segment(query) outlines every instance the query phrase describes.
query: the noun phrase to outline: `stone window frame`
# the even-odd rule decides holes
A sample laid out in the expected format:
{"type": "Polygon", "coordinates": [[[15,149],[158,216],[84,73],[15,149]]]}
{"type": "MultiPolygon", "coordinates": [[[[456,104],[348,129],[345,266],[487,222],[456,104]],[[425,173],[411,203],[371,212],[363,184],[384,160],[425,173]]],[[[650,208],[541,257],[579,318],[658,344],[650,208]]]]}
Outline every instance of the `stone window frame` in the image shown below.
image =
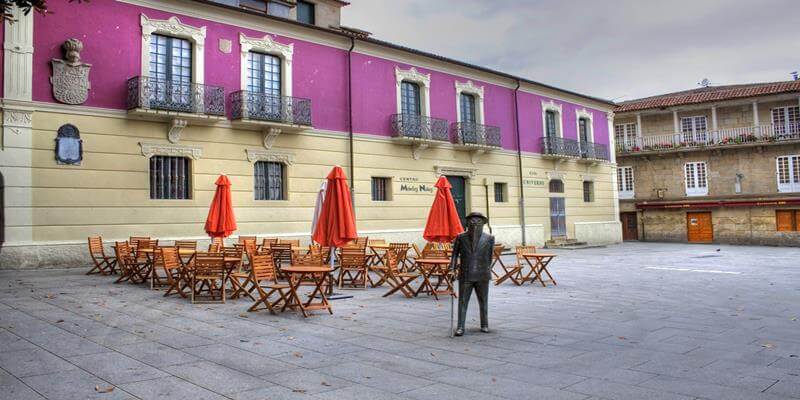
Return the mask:
{"type": "Polygon", "coordinates": [[[542,137],[546,137],[547,128],[546,115],[547,111],[552,111],[556,113],[556,137],[560,138],[564,138],[563,131],[563,121],[562,104],[558,103],[551,99],[552,100],[542,100],[541,104],[542,108],[541,114],[542,118],[542,137]]]}
{"type": "Polygon", "coordinates": [[[191,202],[196,198],[194,177],[195,165],[195,161],[199,160],[202,156],[202,147],[162,143],[156,143],[140,142],[141,154],[147,159],[148,165],[148,175],[149,171],[150,158],[157,156],[183,157],[189,160],[188,193],[189,198],[183,199],[153,199],[148,196],[149,201],[154,202],[174,202],[178,201],[191,202]]]}
{"type": "Polygon", "coordinates": [[[410,69],[404,70],[397,66],[395,66],[396,88],[396,100],[397,114],[402,114],[401,93],[401,85],[403,81],[414,83],[420,86],[420,93],[421,97],[420,102],[420,116],[430,117],[430,94],[431,74],[420,73],[415,67],[411,67],[410,69]]]}
{"type": "Polygon", "coordinates": [[[262,53],[272,55],[281,59],[281,95],[291,97],[293,92],[292,75],[292,64],[294,47],[294,43],[284,44],[280,43],[275,40],[272,35],[267,34],[261,38],[251,38],[240,32],[239,37],[241,59],[240,62],[240,90],[247,90],[247,58],[249,53],[254,52],[262,53]]]}
{"type": "Polygon", "coordinates": [[[696,197],[697,196],[708,196],[708,164],[704,161],[692,161],[684,163],[684,183],[686,196],[696,197]],[[690,165],[693,167],[692,172],[692,177],[694,180],[694,187],[690,188],[689,185],[689,171],[688,169],[690,165]],[[703,176],[704,186],[700,186],[700,179],[701,175],[698,171],[701,164],[703,167],[703,176]]]}
{"type": "Polygon", "coordinates": [[[463,122],[463,117],[461,114],[461,94],[468,94],[474,96],[476,103],[475,111],[476,111],[475,119],[476,124],[482,125],[485,124],[484,101],[484,86],[475,85],[472,80],[468,80],[464,82],[455,81],[456,99],[456,108],[457,122],[463,122]]]}
{"type": "MultiPolygon", "coordinates": [[[[287,152],[283,152],[261,149],[250,148],[245,149],[247,160],[252,164],[253,178],[255,180],[255,163],[259,161],[272,162],[280,163],[284,165],[283,172],[283,184],[284,198],[281,200],[252,200],[259,204],[263,202],[274,203],[288,203],[292,197],[292,193],[289,186],[291,174],[296,157],[295,153],[287,152]]],[[[255,181],[253,183],[253,199],[255,199],[255,181]]]]}
{"type": "Polygon", "coordinates": [[[580,142],[580,119],[587,119],[588,138],[590,143],[595,143],[595,138],[593,124],[593,113],[585,108],[575,110],[576,116],[576,128],[577,138],[580,142]]]}
{"type": "Polygon", "coordinates": [[[141,77],[150,77],[150,49],[151,39],[153,34],[158,34],[186,39],[192,42],[192,82],[198,84],[204,84],[204,51],[206,35],[206,26],[196,27],[182,23],[177,16],[173,16],[166,20],[151,19],[143,13],[140,16],[140,24],[142,29],[141,66],[141,77]]]}
{"type": "Polygon", "coordinates": [[[634,199],[635,178],[634,173],[633,166],[623,165],[625,166],[617,166],[617,183],[618,199],[634,199]],[[628,169],[630,172],[630,186],[626,180],[626,172],[628,169]]]}

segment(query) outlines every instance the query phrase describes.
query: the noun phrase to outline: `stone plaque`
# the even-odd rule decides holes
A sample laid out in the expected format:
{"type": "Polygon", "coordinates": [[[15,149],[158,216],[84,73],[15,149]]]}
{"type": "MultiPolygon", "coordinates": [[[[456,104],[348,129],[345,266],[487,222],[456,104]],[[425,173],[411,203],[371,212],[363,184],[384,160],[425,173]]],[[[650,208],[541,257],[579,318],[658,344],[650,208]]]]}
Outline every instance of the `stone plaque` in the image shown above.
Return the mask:
{"type": "Polygon", "coordinates": [[[65,124],[58,129],[56,141],[56,159],[59,164],[79,165],[82,159],[82,142],[77,127],[71,124],[65,124]]]}
{"type": "Polygon", "coordinates": [[[52,85],[54,98],[60,102],[73,105],[82,104],[87,100],[90,87],[89,74],[92,65],[81,62],[80,57],[80,52],[83,48],[82,42],[76,39],[69,39],[62,46],[64,53],[64,59],[51,59],[53,74],[50,80],[52,85]]]}

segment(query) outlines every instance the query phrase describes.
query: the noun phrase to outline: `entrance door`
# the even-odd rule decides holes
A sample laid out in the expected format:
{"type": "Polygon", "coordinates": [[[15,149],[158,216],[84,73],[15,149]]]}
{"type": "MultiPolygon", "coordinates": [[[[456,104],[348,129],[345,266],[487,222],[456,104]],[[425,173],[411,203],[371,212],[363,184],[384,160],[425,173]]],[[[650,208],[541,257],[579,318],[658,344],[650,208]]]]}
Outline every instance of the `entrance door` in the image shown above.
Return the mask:
{"type": "Polygon", "coordinates": [[[713,242],[712,212],[690,212],[686,214],[687,222],[687,237],[689,242],[697,242],[702,243],[713,242]]]}
{"type": "Polygon", "coordinates": [[[620,214],[620,219],[622,227],[623,240],[627,241],[632,240],[638,240],[638,231],[637,216],[635,212],[625,212],[620,214]]]}
{"type": "Polygon", "coordinates": [[[551,231],[551,237],[553,238],[566,236],[566,224],[565,201],[564,197],[550,197],[551,231]]]}
{"type": "Polygon", "coordinates": [[[466,178],[459,176],[446,176],[452,187],[451,192],[455,205],[456,209],[461,220],[462,225],[466,230],[466,178]]]}

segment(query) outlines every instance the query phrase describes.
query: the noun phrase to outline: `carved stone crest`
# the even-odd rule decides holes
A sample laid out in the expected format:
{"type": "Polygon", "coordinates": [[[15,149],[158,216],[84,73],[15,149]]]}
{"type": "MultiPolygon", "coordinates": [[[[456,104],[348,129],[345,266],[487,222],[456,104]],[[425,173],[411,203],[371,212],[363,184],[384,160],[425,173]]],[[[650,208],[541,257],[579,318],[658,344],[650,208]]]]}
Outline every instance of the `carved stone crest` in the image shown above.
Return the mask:
{"type": "Polygon", "coordinates": [[[81,62],[80,57],[80,52],[83,48],[82,42],[77,39],[68,39],[62,46],[64,53],[64,59],[51,59],[53,74],[50,80],[52,85],[54,98],[58,101],[63,103],[76,105],[84,103],[88,97],[88,92],[91,87],[89,76],[91,65],[81,62]]]}

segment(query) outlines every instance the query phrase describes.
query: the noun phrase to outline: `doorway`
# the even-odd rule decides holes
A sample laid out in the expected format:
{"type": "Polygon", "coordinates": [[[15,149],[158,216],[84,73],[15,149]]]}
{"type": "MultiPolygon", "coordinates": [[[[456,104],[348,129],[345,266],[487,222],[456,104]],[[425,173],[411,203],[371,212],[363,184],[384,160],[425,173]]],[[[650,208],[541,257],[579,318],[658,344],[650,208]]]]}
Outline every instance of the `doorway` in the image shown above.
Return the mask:
{"type": "Polygon", "coordinates": [[[446,176],[452,187],[451,192],[455,205],[463,227],[466,228],[466,178],[461,176],[446,176]]]}
{"type": "Polygon", "coordinates": [[[550,197],[550,214],[551,238],[561,238],[567,236],[566,226],[565,199],[562,197],[550,197]]]}
{"type": "Polygon", "coordinates": [[[620,214],[620,219],[622,227],[622,233],[624,241],[638,240],[638,233],[637,212],[624,212],[620,214]]]}
{"type": "Polygon", "coordinates": [[[713,241],[713,237],[712,212],[687,212],[686,216],[687,222],[687,238],[689,242],[696,243],[708,243],[713,241]]]}

